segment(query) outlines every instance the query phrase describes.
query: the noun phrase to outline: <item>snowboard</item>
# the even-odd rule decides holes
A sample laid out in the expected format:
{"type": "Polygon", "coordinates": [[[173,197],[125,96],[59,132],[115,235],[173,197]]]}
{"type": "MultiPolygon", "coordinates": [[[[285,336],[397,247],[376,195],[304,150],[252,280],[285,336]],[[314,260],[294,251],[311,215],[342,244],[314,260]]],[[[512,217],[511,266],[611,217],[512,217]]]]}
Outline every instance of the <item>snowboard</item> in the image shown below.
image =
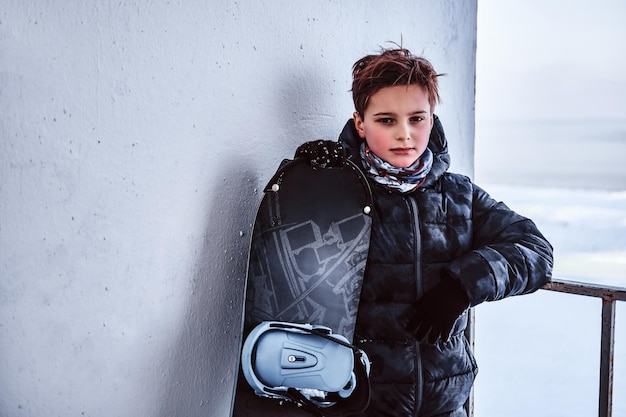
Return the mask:
{"type": "MultiPolygon", "coordinates": [[[[358,305],[369,247],[371,224],[372,195],[366,178],[359,168],[348,159],[342,167],[324,168],[313,168],[304,157],[291,160],[284,160],[266,187],[255,218],[250,246],[242,334],[242,345],[253,328],[263,322],[276,321],[326,326],[352,343],[354,335],[358,305]]],[[[231,417],[251,417],[312,416],[291,402],[257,396],[238,370],[239,376],[236,385],[231,417]]]]}

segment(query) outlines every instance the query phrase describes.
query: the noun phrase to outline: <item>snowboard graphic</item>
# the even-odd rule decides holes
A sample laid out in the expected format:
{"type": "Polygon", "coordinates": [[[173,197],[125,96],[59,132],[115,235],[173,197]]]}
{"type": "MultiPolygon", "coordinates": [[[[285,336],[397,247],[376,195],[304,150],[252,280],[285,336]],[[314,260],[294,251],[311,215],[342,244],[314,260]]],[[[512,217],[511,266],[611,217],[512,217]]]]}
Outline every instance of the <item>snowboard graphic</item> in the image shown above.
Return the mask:
{"type": "MultiPolygon", "coordinates": [[[[265,189],[255,220],[250,248],[246,291],[242,342],[254,327],[263,321],[278,321],[326,326],[352,343],[362,282],[369,246],[371,219],[368,214],[372,206],[371,192],[366,179],[356,165],[347,160],[343,167],[313,169],[304,158],[284,161],[265,189]]],[[[312,416],[294,404],[257,396],[239,373],[232,417],[258,416],[312,416]]]]}

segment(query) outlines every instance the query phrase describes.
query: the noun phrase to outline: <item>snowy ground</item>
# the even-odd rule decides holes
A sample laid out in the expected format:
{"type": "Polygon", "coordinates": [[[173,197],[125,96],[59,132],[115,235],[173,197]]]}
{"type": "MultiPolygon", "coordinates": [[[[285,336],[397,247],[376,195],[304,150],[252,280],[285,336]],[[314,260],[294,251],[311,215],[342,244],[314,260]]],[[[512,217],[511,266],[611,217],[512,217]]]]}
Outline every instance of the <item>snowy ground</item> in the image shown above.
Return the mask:
{"type": "MultiPolygon", "coordinates": [[[[480,369],[475,388],[475,417],[584,416],[598,415],[601,302],[597,299],[542,290],[535,294],[482,305],[476,308],[476,354],[480,369]]],[[[626,287],[626,191],[596,191],[559,188],[539,188],[535,186],[508,186],[480,183],[493,197],[506,202],[511,208],[533,219],[555,248],[554,276],[563,279],[592,282],[613,286],[626,287]]],[[[626,302],[617,302],[617,313],[613,399],[614,403],[613,417],[626,416],[626,302]]]]}

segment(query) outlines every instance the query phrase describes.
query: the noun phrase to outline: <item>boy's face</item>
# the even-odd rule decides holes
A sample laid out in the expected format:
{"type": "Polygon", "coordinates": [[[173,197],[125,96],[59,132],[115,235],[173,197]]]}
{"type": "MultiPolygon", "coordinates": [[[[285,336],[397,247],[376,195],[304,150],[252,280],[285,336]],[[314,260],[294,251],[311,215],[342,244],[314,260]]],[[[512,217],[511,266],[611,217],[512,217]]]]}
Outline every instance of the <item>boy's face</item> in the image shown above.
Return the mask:
{"type": "Polygon", "coordinates": [[[362,117],[358,113],[354,113],[355,126],[360,137],[365,139],[371,151],[385,161],[399,168],[405,168],[411,165],[422,155],[428,144],[431,129],[433,125],[433,118],[426,91],[419,85],[400,85],[383,88],[372,95],[362,117]]]}

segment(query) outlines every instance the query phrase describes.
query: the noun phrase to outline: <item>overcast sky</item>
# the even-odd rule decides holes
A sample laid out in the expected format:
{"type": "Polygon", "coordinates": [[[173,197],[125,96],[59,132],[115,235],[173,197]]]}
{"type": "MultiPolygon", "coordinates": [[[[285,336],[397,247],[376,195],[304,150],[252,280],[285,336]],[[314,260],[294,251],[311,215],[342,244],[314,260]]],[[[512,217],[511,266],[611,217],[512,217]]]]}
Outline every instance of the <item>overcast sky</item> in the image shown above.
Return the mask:
{"type": "Polygon", "coordinates": [[[478,0],[477,91],[476,115],[478,119],[569,119],[626,118],[626,0],[478,0]]]}

